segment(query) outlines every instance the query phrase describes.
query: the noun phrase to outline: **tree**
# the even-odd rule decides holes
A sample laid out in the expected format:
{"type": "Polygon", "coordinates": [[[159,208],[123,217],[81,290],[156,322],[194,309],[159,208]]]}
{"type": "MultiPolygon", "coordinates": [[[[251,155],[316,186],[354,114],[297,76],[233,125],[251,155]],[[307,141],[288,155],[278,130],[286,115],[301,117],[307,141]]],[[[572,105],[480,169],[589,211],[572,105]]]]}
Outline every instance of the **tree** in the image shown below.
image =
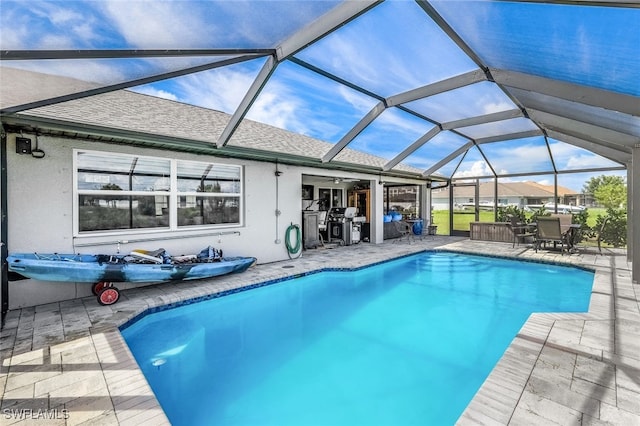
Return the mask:
{"type": "Polygon", "coordinates": [[[606,184],[612,184],[619,185],[623,187],[625,185],[623,177],[620,176],[604,175],[593,177],[586,182],[583,187],[583,193],[588,194],[595,196],[595,193],[598,188],[599,187],[606,184]]]}
{"type": "Polygon", "coordinates": [[[593,194],[595,199],[598,204],[608,209],[625,209],[627,193],[624,184],[610,182],[612,183],[606,183],[601,185],[596,188],[593,194]]]}
{"type": "Polygon", "coordinates": [[[621,176],[604,176],[595,177],[586,182],[583,190],[592,194],[598,204],[606,208],[606,216],[598,216],[596,226],[591,230],[591,234],[595,235],[606,218],[608,219],[608,224],[602,232],[601,238],[603,242],[613,245],[615,247],[621,247],[626,244],[627,224],[626,206],[627,194],[626,188],[624,180],[621,176]]]}

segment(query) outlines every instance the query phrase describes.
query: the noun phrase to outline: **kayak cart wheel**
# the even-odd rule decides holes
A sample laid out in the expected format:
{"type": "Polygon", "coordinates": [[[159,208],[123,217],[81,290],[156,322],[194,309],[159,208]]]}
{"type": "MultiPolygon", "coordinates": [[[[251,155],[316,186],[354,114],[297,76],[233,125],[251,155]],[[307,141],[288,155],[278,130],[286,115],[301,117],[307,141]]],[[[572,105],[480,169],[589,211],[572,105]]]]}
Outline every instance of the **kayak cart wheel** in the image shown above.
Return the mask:
{"type": "Polygon", "coordinates": [[[119,291],[116,287],[111,286],[104,288],[100,291],[97,298],[100,305],[111,305],[116,303],[119,299],[120,295],[119,291]]]}
{"type": "Polygon", "coordinates": [[[103,289],[108,287],[111,286],[111,283],[106,281],[101,281],[92,285],[92,291],[95,296],[98,296],[102,290],[103,289]]]}

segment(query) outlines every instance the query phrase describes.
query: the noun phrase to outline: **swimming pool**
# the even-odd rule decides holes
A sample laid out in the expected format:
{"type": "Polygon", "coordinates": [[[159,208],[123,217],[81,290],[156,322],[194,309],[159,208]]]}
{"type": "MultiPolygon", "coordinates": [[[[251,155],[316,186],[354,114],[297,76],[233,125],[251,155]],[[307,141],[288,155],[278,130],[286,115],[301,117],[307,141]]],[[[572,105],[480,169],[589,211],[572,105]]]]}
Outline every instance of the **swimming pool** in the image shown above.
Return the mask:
{"type": "Polygon", "coordinates": [[[594,273],[589,271],[561,266],[444,252],[425,252],[355,271],[322,272],[148,315],[121,330],[125,339],[172,424],[267,425],[367,425],[454,424],[531,312],[585,312],[588,308],[594,273]]]}

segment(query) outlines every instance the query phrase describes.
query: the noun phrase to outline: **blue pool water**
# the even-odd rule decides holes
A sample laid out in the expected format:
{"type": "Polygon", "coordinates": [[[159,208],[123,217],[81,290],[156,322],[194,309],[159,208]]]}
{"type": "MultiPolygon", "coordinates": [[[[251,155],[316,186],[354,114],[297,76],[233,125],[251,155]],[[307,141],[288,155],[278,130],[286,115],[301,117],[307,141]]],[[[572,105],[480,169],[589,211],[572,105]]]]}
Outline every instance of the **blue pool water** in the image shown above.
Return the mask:
{"type": "Polygon", "coordinates": [[[440,252],[427,252],[355,271],[324,272],[151,314],[123,329],[122,334],[166,413],[173,425],[437,425],[454,424],[531,312],[582,312],[588,309],[594,273],[584,270],[552,265],[440,252]]]}

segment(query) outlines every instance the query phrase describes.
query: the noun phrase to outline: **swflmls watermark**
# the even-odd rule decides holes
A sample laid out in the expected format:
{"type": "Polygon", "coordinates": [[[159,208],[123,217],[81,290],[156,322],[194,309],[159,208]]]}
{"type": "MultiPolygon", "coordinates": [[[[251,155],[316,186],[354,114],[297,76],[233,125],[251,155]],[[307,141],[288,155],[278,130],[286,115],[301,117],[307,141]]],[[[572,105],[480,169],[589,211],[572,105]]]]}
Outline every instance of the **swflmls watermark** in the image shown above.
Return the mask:
{"type": "Polygon", "coordinates": [[[69,412],[65,409],[3,409],[2,412],[4,419],[23,420],[64,420],[69,419],[69,412]]]}

